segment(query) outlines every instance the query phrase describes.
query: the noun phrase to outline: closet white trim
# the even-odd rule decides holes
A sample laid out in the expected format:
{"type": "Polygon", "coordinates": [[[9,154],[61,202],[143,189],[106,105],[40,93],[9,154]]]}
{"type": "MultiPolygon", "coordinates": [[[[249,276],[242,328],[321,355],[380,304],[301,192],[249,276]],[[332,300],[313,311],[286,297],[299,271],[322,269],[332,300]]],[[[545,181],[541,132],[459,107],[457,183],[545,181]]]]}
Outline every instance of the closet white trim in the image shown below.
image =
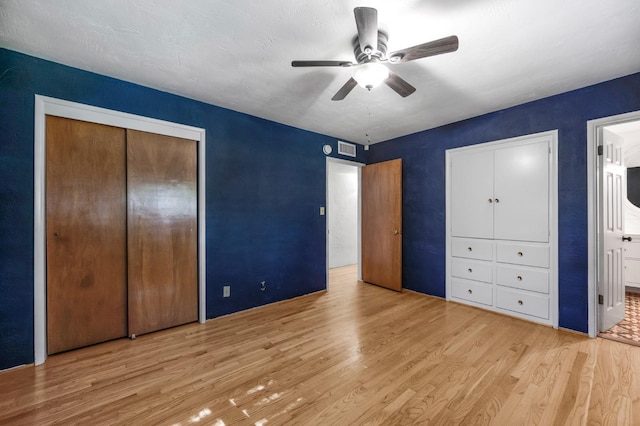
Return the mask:
{"type": "Polygon", "coordinates": [[[206,320],[206,258],[205,169],[205,145],[205,129],[170,122],[38,95],[35,95],[34,132],[34,358],[36,366],[46,361],[46,243],[45,214],[45,161],[46,157],[45,116],[50,115],[148,132],[198,141],[198,292],[199,298],[198,321],[203,324],[206,320]]]}

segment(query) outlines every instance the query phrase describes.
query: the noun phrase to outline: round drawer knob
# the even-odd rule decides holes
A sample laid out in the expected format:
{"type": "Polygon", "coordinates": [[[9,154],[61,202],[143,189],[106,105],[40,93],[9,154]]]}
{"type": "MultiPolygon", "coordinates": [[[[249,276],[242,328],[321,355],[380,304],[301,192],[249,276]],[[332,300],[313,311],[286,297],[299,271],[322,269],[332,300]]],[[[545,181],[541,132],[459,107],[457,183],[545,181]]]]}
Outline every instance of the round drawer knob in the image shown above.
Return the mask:
{"type": "Polygon", "coordinates": [[[471,273],[472,273],[472,268],[468,268],[468,272],[471,273]]]}
{"type": "Polygon", "coordinates": [[[471,252],[472,251],[472,247],[468,247],[468,251],[471,252]]]}
{"type": "Polygon", "coordinates": [[[523,254],[522,252],[518,252],[517,254],[520,258],[521,256],[522,258],[523,254]]]}
{"type": "Polygon", "coordinates": [[[522,276],[517,276],[517,280],[520,281],[522,281],[522,276]]]}
{"type": "Polygon", "coordinates": [[[497,197],[495,200],[495,203],[499,203],[500,201],[497,197]]]}
{"type": "Polygon", "coordinates": [[[518,300],[518,302],[516,302],[520,305],[523,305],[523,301],[522,300],[518,300]]]}
{"type": "Polygon", "coordinates": [[[489,203],[493,203],[493,199],[489,198],[488,201],[489,203]]]}
{"type": "Polygon", "coordinates": [[[471,294],[472,294],[472,290],[470,289],[468,289],[468,293],[471,294]]]}

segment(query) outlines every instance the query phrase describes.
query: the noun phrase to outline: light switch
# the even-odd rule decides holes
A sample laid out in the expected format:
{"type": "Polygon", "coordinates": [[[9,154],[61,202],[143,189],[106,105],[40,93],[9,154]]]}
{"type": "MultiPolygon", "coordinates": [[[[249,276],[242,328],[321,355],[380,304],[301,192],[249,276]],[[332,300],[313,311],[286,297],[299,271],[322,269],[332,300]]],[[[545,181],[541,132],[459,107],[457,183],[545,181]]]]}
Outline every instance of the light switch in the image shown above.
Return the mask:
{"type": "Polygon", "coordinates": [[[325,215],[325,207],[320,207],[320,215],[323,216],[325,215]]]}

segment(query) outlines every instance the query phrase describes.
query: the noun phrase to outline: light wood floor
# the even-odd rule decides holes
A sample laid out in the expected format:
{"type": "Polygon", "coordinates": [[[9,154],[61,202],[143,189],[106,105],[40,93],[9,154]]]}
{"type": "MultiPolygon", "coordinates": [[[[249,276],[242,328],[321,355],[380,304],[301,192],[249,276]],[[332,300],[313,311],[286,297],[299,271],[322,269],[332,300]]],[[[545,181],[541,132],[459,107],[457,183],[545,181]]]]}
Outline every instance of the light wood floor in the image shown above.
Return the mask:
{"type": "Polygon", "coordinates": [[[379,424],[494,424],[499,425],[640,424],[640,348],[602,339],[594,339],[409,292],[398,293],[356,282],[354,267],[332,269],[329,291],[208,321],[139,337],[135,342],[125,339],[50,357],[43,366],[29,366],[0,373],[0,424],[167,424],[259,425],[298,424],[322,425],[379,424]]]}

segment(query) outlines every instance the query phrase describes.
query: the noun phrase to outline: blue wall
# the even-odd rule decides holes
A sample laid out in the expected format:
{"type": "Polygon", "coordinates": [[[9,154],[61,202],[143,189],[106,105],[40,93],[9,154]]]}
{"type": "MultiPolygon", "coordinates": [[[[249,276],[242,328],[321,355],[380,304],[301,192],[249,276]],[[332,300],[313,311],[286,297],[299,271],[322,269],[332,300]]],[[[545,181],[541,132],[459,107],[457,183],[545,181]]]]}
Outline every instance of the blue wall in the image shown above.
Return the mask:
{"type": "MultiPolygon", "coordinates": [[[[329,143],[337,153],[337,142],[333,138],[285,126],[203,103],[16,53],[0,48],[0,300],[0,369],[33,362],[33,183],[34,94],[38,94],[204,128],[207,133],[207,231],[207,314],[209,318],[316,291],[325,288],[325,217],[318,215],[318,208],[325,204],[325,158],[321,146],[329,143]],[[221,286],[232,285],[232,297],[223,299],[221,286]],[[267,291],[259,291],[259,282],[267,281],[267,291]]],[[[640,110],[640,73],[619,79],[375,145],[366,154],[359,149],[357,161],[375,162],[403,157],[404,247],[403,271],[405,288],[445,297],[445,189],[444,150],[548,130],[559,129],[559,205],[560,326],[587,332],[587,245],[586,120],[640,110]]]]}
{"type": "Polygon", "coordinates": [[[403,158],[403,284],[406,288],[441,297],[445,297],[445,149],[465,146],[555,129],[559,130],[559,326],[583,332],[588,332],[587,191],[586,141],[586,124],[588,120],[640,110],[640,73],[629,76],[441,127],[373,145],[368,153],[367,164],[398,158],[403,158]]]}
{"type": "MultiPolygon", "coordinates": [[[[0,271],[0,369],[33,362],[33,197],[34,94],[38,94],[188,125],[206,129],[206,172],[207,314],[209,318],[325,289],[325,217],[319,215],[319,207],[325,204],[325,157],[321,146],[329,143],[337,153],[337,141],[329,137],[297,129],[177,96],[5,50],[0,48],[0,271]],[[232,285],[230,298],[222,298],[222,285],[232,285]],[[266,281],[268,287],[264,292],[259,289],[260,281],[266,281]]],[[[363,161],[360,146],[358,161],[363,161]]]]}

